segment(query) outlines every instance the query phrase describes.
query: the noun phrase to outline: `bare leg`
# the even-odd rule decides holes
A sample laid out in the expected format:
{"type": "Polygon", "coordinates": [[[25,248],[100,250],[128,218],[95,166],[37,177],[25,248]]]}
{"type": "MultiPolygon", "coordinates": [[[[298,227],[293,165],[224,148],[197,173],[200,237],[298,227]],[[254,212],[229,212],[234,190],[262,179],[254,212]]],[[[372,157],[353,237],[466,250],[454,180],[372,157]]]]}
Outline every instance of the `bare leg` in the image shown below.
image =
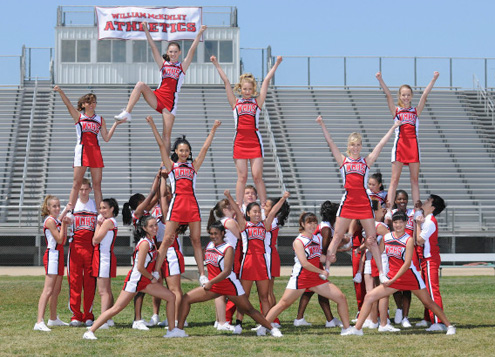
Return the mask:
{"type": "Polygon", "coordinates": [[[226,300],[224,296],[219,296],[219,297],[215,299],[216,315],[216,321],[221,325],[225,324],[226,322],[226,300]]]}
{"type": "Polygon", "coordinates": [[[258,323],[269,330],[273,329],[271,325],[267,320],[259,311],[255,309],[249,301],[245,294],[240,296],[228,296],[231,301],[233,301],[239,311],[240,310],[243,314],[246,314],[251,317],[254,321],[258,323]]]}
{"type": "Polygon", "coordinates": [[[90,173],[91,171],[93,190],[96,205],[98,212],[100,208],[100,204],[102,200],[102,192],[101,188],[102,176],[102,168],[90,168],[90,173]]]}
{"type": "Polygon", "coordinates": [[[327,298],[337,303],[337,310],[341,320],[344,328],[348,328],[350,326],[349,313],[346,297],[341,291],[338,287],[331,283],[326,283],[314,287],[309,289],[318,294],[327,298]]]}
{"type": "Polygon", "coordinates": [[[183,294],[181,288],[181,275],[179,274],[180,275],[175,275],[167,277],[166,278],[167,285],[169,290],[175,295],[175,314],[176,312],[175,320],[179,319],[178,318],[178,313],[183,294]]]}
{"type": "Polygon", "coordinates": [[[402,299],[403,309],[403,317],[408,317],[409,312],[412,298],[411,293],[411,291],[403,291],[402,299]]]}
{"type": "Polygon", "coordinates": [[[142,291],[147,294],[167,301],[166,309],[166,313],[168,322],[169,332],[175,328],[175,295],[171,291],[160,284],[153,283],[147,285],[142,291]]]}
{"type": "Polygon", "coordinates": [[[111,287],[111,278],[97,278],[97,283],[99,295],[101,296],[101,311],[102,313],[109,309],[109,308],[113,306],[114,301],[112,292],[111,287]]]}
{"type": "Polygon", "coordinates": [[[409,163],[410,178],[412,197],[414,205],[420,200],[419,179],[420,164],[419,162],[417,163],[409,163]]]}
{"type": "Polygon", "coordinates": [[[37,323],[43,322],[46,306],[47,306],[55,288],[58,276],[50,274],[45,276],[45,280],[44,287],[39,299],[38,308],[37,323]]]}
{"type": "Polygon", "coordinates": [[[112,307],[101,314],[98,318],[93,324],[89,330],[93,332],[93,333],[100,327],[110,319],[124,309],[129,303],[132,299],[136,293],[130,293],[122,290],[115,304],[112,307]]]}
{"type": "Polygon", "coordinates": [[[374,289],[368,294],[366,296],[362,306],[361,311],[359,315],[358,320],[355,325],[356,329],[361,330],[364,323],[371,310],[373,303],[392,294],[398,290],[388,287],[383,286],[385,285],[380,285],[374,289]]]}
{"type": "Polygon", "coordinates": [[[235,164],[237,172],[237,177],[238,175],[236,186],[236,201],[239,206],[242,206],[244,194],[245,187],[247,182],[248,168],[247,163],[248,165],[248,160],[244,159],[234,159],[235,164]]]}
{"type": "Polygon", "coordinates": [[[81,188],[84,175],[87,169],[87,167],[83,166],[77,166],[79,167],[74,167],[73,184],[70,194],[68,204],[66,208],[62,213],[61,216],[65,214],[67,210],[71,210],[75,206],[79,192],[80,188],[81,188]]]}
{"type": "Polygon", "coordinates": [[[403,167],[403,163],[396,161],[392,163],[392,172],[390,181],[389,188],[387,195],[387,208],[392,209],[395,199],[396,191],[399,181],[401,173],[403,167]]]}
{"type": "Polygon", "coordinates": [[[251,171],[254,183],[257,190],[260,201],[262,207],[264,207],[267,199],[266,194],[266,189],[265,184],[263,180],[263,166],[264,158],[256,158],[250,160],[251,167],[251,171]]]}
{"type": "Polygon", "coordinates": [[[166,151],[167,155],[170,155],[171,143],[171,136],[173,125],[175,120],[175,116],[168,111],[167,109],[163,109],[162,113],[163,123],[163,127],[162,138],[163,138],[166,151]]]}
{"type": "Polygon", "coordinates": [[[142,314],[141,312],[145,294],[141,292],[138,292],[134,297],[134,321],[137,321],[142,320],[142,314]]]}
{"type": "Polygon", "coordinates": [[[418,290],[413,290],[412,293],[422,302],[425,307],[433,312],[446,326],[450,326],[451,324],[441,307],[433,301],[428,293],[428,292],[425,287],[424,289],[418,290]]]}
{"type": "Polygon", "coordinates": [[[266,315],[272,306],[270,305],[268,296],[269,294],[269,279],[265,280],[256,281],[257,291],[258,289],[258,295],[264,315],[266,316],[266,315]]]}
{"type": "Polygon", "coordinates": [[[372,254],[372,255],[375,260],[379,273],[383,275],[383,271],[381,255],[376,239],[375,222],[373,218],[368,219],[360,220],[361,224],[365,230],[366,236],[365,244],[368,249],[372,254]]]}
{"type": "Polygon", "coordinates": [[[205,275],[204,268],[203,253],[201,243],[201,221],[198,221],[189,223],[190,237],[191,243],[193,247],[194,252],[194,256],[197,264],[200,276],[205,275]]]}
{"type": "Polygon", "coordinates": [[[296,319],[300,320],[301,319],[304,317],[304,313],[309,302],[311,298],[314,294],[314,292],[304,292],[301,297],[299,303],[298,311],[296,319]]]}
{"type": "Polygon", "coordinates": [[[297,289],[299,290],[291,289],[286,289],[282,297],[276,305],[270,310],[266,316],[266,320],[270,323],[274,321],[276,317],[277,317],[285,310],[289,307],[304,293],[305,289],[297,289]]]}
{"type": "MultiPolygon", "coordinates": [[[[240,279],[240,281],[246,296],[249,300],[250,294],[250,292],[252,287],[253,281],[240,279]]],[[[236,319],[242,321],[243,319],[243,313],[242,313],[238,310],[237,309],[236,315],[236,319]]]]}
{"type": "Polygon", "coordinates": [[[329,300],[329,299],[320,295],[318,295],[318,301],[322,310],[324,313],[327,322],[328,321],[332,321],[334,317],[331,311],[329,300]]]}
{"type": "MultiPolygon", "coordinates": [[[[372,291],[374,287],[374,281],[373,277],[369,274],[365,274],[364,277],[365,284],[366,288],[366,292],[368,293],[372,291]]],[[[370,313],[369,318],[372,322],[376,324],[377,323],[378,315],[378,303],[374,302],[370,313]]]]}
{"type": "Polygon", "coordinates": [[[60,293],[62,284],[63,276],[57,276],[57,277],[54,288],[52,294],[50,298],[50,319],[52,320],[56,320],[57,318],[57,311],[58,297],[60,293]]]}
{"type": "Polygon", "coordinates": [[[130,96],[127,106],[125,110],[129,113],[131,113],[134,107],[139,100],[142,93],[145,100],[153,109],[157,109],[157,100],[155,95],[152,89],[143,82],[139,81],[135,86],[130,96]]]}
{"type": "Polygon", "coordinates": [[[178,322],[177,327],[183,330],[185,321],[190,311],[191,305],[195,303],[207,301],[214,299],[220,296],[219,294],[210,291],[206,291],[203,287],[198,287],[183,295],[178,314],[178,322]]]}
{"type": "Polygon", "coordinates": [[[334,236],[328,248],[327,253],[326,268],[328,271],[330,264],[336,262],[336,255],[337,249],[341,242],[350,225],[352,220],[345,218],[341,217],[337,217],[336,219],[334,236]]]}

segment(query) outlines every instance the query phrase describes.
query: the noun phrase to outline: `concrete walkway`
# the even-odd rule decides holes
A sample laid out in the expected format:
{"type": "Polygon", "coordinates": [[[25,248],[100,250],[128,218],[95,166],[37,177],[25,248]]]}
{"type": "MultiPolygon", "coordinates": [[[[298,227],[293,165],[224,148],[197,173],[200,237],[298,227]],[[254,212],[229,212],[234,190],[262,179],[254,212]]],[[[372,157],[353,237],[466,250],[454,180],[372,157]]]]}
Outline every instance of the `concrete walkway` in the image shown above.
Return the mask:
{"type": "MultiPolygon", "coordinates": [[[[486,275],[493,276],[495,275],[495,271],[493,267],[477,267],[473,268],[467,267],[460,267],[458,268],[451,268],[443,269],[442,276],[481,276],[486,275]]],[[[37,276],[45,274],[44,267],[28,266],[0,266],[0,276],[37,276]]],[[[330,268],[330,276],[352,276],[352,267],[348,266],[336,266],[330,268]]],[[[129,266],[123,267],[117,267],[117,275],[127,275],[131,267],[129,266]]],[[[281,276],[290,276],[292,267],[281,267],[281,276]]],[[[195,271],[194,267],[187,267],[185,275],[188,277],[194,276],[195,271]]]]}

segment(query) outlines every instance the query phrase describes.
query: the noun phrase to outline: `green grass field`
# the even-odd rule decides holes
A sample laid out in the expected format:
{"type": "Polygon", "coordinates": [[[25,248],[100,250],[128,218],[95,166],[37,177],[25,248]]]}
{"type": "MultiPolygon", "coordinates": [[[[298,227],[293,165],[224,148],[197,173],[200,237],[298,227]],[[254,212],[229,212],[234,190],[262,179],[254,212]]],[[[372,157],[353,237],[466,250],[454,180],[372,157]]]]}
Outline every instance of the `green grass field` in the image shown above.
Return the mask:
{"type": "MultiPolygon", "coordinates": [[[[55,327],[52,332],[46,333],[32,330],[35,322],[38,299],[43,287],[44,277],[10,277],[0,276],[0,355],[169,355],[269,355],[342,355],[347,356],[392,355],[396,356],[417,355],[486,356],[495,354],[495,315],[492,301],[495,295],[495,280],[493,276],[470,277],[445,277],[441,279],[441,289],[447,315],[457,327],[457,336],[447,336],[442,333],[427,333],[422,329],[414,328],[395,334],[365,330],[365,337],[339,336],[340,329],[325,329],[323,315],[315,298],[311,301],[305,316],[307,321],[314,323],[312,327],[296,328],[292,325],[297,309],[296,303],[281,315],[283,338],[259,337],[249,329],[255,325],[249,317],[245,318],[243,335],[237,336],[218,332],[212,327],[215,317],[213,302],[193,305],[188,320],[190,327],[185,330],[191,337],[184,339],[163,339],[164,329],[155,327],[148,331],[132,330],[133,309],[131,305],[114,318],[117,327],[97,332],[98,341],[82,340],[83,328],[55,327]]],[[[356,303],[351,278],[333,278],[334,283],[342,289],[348,298],[351,317],[356,314],[356,303]]],[[[64,321],[70,320],[70,313],[67,307],[68,284],[64,281],[59,301],[59,316],[64,321]]],[[[423,317],[423,307],[414,296],[409,318],[413,325],[423,317]]],[[[283,278],[276,282],[276,297],[282,296],[287,280],[283,278]]],[[[115,298],[119,294],[124,277],[118,277],[112,282],[115,298]]],[[[148,320],[151,315],[151,298],[145,297],[144,315],[148,320]]],[[[198,284],[185,281],[182,286],[185,292],[198,284]]],[[[96,296],[94,311],[99,314],[99,296],[96,296]]],[[[250,298],[254,305],[258,306],[256,293],[250,298]]],[[[391,303],[391,316],[396,309],[391,303]]],[[[335,304],[331,303],[332,311],[336,311],[335,304]]]]}

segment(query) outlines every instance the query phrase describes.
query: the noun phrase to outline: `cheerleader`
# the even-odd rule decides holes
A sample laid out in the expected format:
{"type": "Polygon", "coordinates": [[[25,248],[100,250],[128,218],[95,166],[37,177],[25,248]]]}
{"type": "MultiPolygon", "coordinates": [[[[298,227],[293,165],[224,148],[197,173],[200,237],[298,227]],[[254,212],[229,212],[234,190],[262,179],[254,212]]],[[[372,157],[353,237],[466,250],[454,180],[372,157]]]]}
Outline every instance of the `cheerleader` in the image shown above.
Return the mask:
{"type": "Polygon", "coordinates": [[[167,315],[169,322],[169,329],[164,337],[177,337],[177,331],[174,320],[175,310],[175,295],[169,290],[162,285],[158,284],[158,280],[151,274],[155,266],[158,253],[154,241],[158,228],[156,219],[150,216],[146,216],[141,219],[139,223],[135,238],[136,247],[133,256],[133,265],[125,280],[123,288],[115,304],[109,309],[102,313],[99,317],[83,336],[84,339],[97,339],[94,332],[105,324],[106,322],[125,308],[139,291],[155,296],[167,301],[167,315]]]}
{"type": "MultiPolygon", "coordinates": [[[[261,212],[261,208],[258,203],[254,202],[247,205],[245,217],[227,189],[224,193],[236,214],[238,227],[241,232],[243,252],[243,256],[239,276],[244,290],[249,298],[250,293],[254,280],[256,283],[258,295],[263,311],[265,315],[271,308],[268,297],[269,293],[269,282],[271,278],[270,245],[269,237],[267,237],[267,231],[271,228],[273,220],[285,201],[286,201],[290,194],[286,191],[281,199],[274,205],[264,221],[262,219],[261,212]]],[[[239,335],[242,331],[242,322],[243,314],[238,311],[234,333],[239,335]]]]}
{"type": "Polygon", "coordinates": [[[257,330],[257,335],[266,335],[266,329],[270,329],[270,334],[275,337],[283,337],[279,330],[268,323],[262,314],[253,307],[244,291],[242,286],[232,269],[234,261],[234,249],[228,241],[225,235],[226,230],[223,222],[217,221],[209,225],[209,232],[211,241],[206,248],[205,255],[205,261],[208,267],[208,275],[209,281],[202,287],[196,288],[184,295],[180,308],[178,325],[179,333],[179,337],[189,337],[183,330],[185,320],[190,311],[191,304],[207,301],[221,297],[226,296],[233,301],[241,312],[250,316],[264,328],[257,330]]]}
{"type": "Polygon", "coordinates": [[[342,154],[332,138],[325,125],[321,116],[319,116],[316,121],[321,127],[328,145],[341,171],[345,191],[337,215],[334,238],[330,244],[327,254],[326,268],[328,269],[331,263],[336,262],[336,251],[349,227],[352,219],[359,219],[366,233],[366,246],[371,252],[376,261],[380,274],[380,281],[386,281],[386,277],[383,272],[379,250],[376,241],[376,235],[373,214],[370,199],[367,194],[365,185],[366,183],[369,169],[377,159],[381,151],[391,136],[394,130],[402,124],[400,121],[396,121],[370,154],[365,158],[361,157],[362,141],[361,135],[357,133],[350,133],[348,140],[347,158],[342,154]]]}
{"type": "MultiPolygon", "coordinates": [[[[217,221],[220,221],[223,225],[225,229],[225,236],[224,240],[234,248],[234,255],[233,270],[235,274],[238,274],[242,257],[242,246],[239,244],[240,240],[240,232],[237,223],[234,218],[235,213],[227,199],[222,199],[210,210],[210,214],[207,225],[208,228],[217,221]]],[[[235,309],[233,311],[230,315],[229,321],[227,321],[226,313],[227,303],[224,296],[221,296],[215,299],[216,315],[215,327],[219,330],[232,330],[231,317],[235,309]]]]}
{"type": "Polygon", "coordinates": [[[238,178],[236,185],[236,196],[237,204],[241,206],[241,198],[247,181],[248,171],[248,160],[250,162],[252,177],[260,197],[261,205],[264,208],[266,201],[266,190],[263,178],[263,165],[264,151],[261,134],[259,132],[259,115],[265,101],[270,81],[273,77],[279,65],[282,61],[282,57],[278,56],[274,65],[268,73],[263,82],[258,97],[256,80],[252,74],[248,73],[241,75],[238,83],[232,88],[228,78],[220,66],[219,62],[215,56],[211,56],[210,60],[213,63],[225,85],[226,92],[228,101],[233,111],[236,132],[234,137],[233,150],[233,158],[236,166],[238,178]],[[241,95],[241,99],[236,99],[235,93],[241,95]]]}
{"type": "Polygon", "coordinates": [[[207,281],[204,271],[203,257],[201,243],[201,219],[199,206],[195,194],[195,184],[197,174],[206,156],[208,150],[213,140],[217,128],[221,125],[220,121],[216,120],[196,159],[192,160],[191,144],[184,137],[178,138],[174,144],[174,152],[171,157],[168,157],[164,142],[159,134],[151,116],[145,118],[150,125],[160,150],[161,157],[170,179],[172,187],[172,199],[170,203],[166,220],[166,226],[164,239],[159,249],[160,253],[157,262],[156,270],[158,272],[165,258],[168,248],[173,244],[176,234],[177,229],[180,224],[188,224],[190,232],[190,237],[194,252],[195,259],[197,264],[200,276],[199,280],[201,285],[204,285],[207,281]]]}
{"type": "MultiPolygon", "coordinates": [[[[97,278],[97,282],[98,292],[101,298],[101,313],[113,306],[114,300],[113,294],[111,288],[111,278],[116,278],[116,270],[117,264],[116,257],[114,253],[114,245],[117,237],[118,227],[115,217],[117,217],[119,212],[119,207],[117,201],[113,198],[106,198],[100,204],[100,215],[92,242],[94,247],[92,275],[97,278]]],[[[114,322],[110,320],[108,324],[103,328],[111,327],[114,322]]]]}
{"type": "MultiPolygon", "coordinates": [[[[321,236],[322,248],[322,254],[326,255],[327,250],[334,233],[334,226],[339,205],[331,202],[327,200],[328,201],[323,202],[320,208],[320,215],[322,220],[313,234],[321,236]]],[[[304,315],[307,305],[314,294],[315,293],[307,289],[301,297],[296,318],[293,323],[295,327],[306,326],[311,326],[311,323],[305,320],[304,315]]],[[[342,327],[343,325],[341,321],[333,316],[328,298],[318,295],[318,302],[326,318],[325,328],[342,327]]],[[[341,246],[338,251],[344,251],[346,247],[341,246]]],[[[348,238],[345,237],[342,243],[345,244],[344,240],[348,238]]],[[[319,268],[322,268],[321,263],[319,268]]]]}
{"type": "Polygon", "coordinates": [[[318,222],[315,214],[308,212],[303,212],[299,219],[299,236],[294,240],[293,247],[295,254],[293,270],[285,291],[281,299],[268,313],[266,317],[269,323],[271,322],[294,303],[308,289],[337,303],[337,307],[339,315],[343,323],[342,336],[350,328],[349,319],[348,307],[345,295],[341,292],[339,288],[327,280],[329,273],[325,270],[320,268],[320,259],[322,258],[321,241],[320,236],[314,235],[318,222]]]}
{"type": "Polygon", "coordinates": [[[193,59],[201,38],[207,27],[204,24],[200,29],[189,50],[182,63],[178,61],[182,53],[178,42],[173,41],[168,44],[166,53],[162,56],[150,34],[147,22],[142,22],[142,28],[144,31],[154,59],[160,70],[161,81],[157,89],[153,91],[148,85],[141,81],[136,84],[130,96],[127,106],[119,115],[115,116],[116,120],[121,121],[125,119],[130,122],[132,118],[131,113],[142,94],[147,104],[161,114],[163,119],[163,137],[167,154],[170,147],[170,139],[176,113],[179,93],[186,73],[193,59]]]}
{"type": "Polygon", "coordinates": [[[57,314],[57,304],[64,273],[64,246],[67,236],[67,227],[70,222],[70,217],[64,217],[61,223],[57,218],[60,213],[60,201],[56,196],[48,195],[45,198],[41,207],[41,215],[46,218],[43,225],[43,230],[47,246],[43,259],[45,270],[45,281],[43,290],[40,297],[38,305],[37,322],[34,326],[34,330],[48,332],[52,330],[48,327],[57,326],[67,326],[68,324],[60,320],[57,314]],[[46,307],[50,302],[50,318],[47,326],[44,321],[44,315],[46,307]]]}
{"type": "Polygon", "coordinates": [[[387,199],[387,193],[384,189],[383,181],[382,179],[382,175],[379,171],[369,176],[367,184],[368,185],[367,192],[368,195],[371,199],[378,200],[383,207],[386,207],[387,199]]]}
{"type": "Polygon", "coordinates": [[[66,106],[75,123],[77,135],[77,140],[73,165],[74,171],[73,185],[70,194],[69,201],[62,213],[61,217],[73,209],[76,202],[78,193],[82,183],[84,175],[89,166],[91,174],[96,207],[100,207],[100,203],[102,199],[101,187],[103,162],[100,148],[99,139],[100,134],[105,142],[108,142],[112,137],[117,126],[125,121],[115,121],[110,130],[107,130],[105,120],[100,116],[95,113],[97,101],[96,95],[89,93],[79,98],[77,108],[73,106],[69,99],[58,85],[52,89],[59,93],[62,100],[66,106]]]}
{"type": "Polygon", "coordinates": [[[425,89],[416,108],[411,106],[413,94],[412,88],[408,85],[403,85],[399,88],[397,106],[394,104],[391,92],[385,83],[380,72],[375,75],[387,97],[387,104],[394,120],[402,122],[404,125],[396,128],[395,135],[394,146],[392,150],[392,172],[388,194],[388,208],[392,207],[396,189],[398,185],[402,169],[404,165],[409,166],[412,195],[414,205],[420,208],[419,175],[421,157],[418,138],[419,118],[426,104],[427,98],[439,76],[439,72],[434,71],[433,78],[425,89]]]}
{"type": "Polygon", "coordinates": [[[411,290],[423,304],[427,308],[437,315],[445,324],[447,328],[446,335],[454,335],[457,329],[450,322],[441,308],[433,301],[428,292],[419,270],[412,258],[415,252],[414,243],[414,239],[405,232],[405,228],[407,217],[405,213],[401,212],[397,212],[392,216],[394,232],[387,234],[384,238],[385,246],[385,250],[389,260],[389,271],[388,276],[389,280],[374,288],[371,292],[366,295],[361,311],[361,313],[355,326],[350,329],[349,335],[363,335],[362,328],[366,318],[370,312],[374,302],[378,300],[389,296],[399,290],[411,290]]]}

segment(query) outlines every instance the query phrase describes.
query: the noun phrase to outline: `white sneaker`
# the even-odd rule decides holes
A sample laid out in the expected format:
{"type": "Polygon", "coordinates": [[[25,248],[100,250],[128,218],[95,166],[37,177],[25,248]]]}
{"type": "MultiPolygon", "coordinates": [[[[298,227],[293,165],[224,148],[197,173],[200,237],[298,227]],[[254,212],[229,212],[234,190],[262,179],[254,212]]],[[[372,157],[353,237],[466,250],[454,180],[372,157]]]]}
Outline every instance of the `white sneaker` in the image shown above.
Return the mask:
{"type": "Polygon", "coordinates": [[[401,326],[404,328],[411,328],[412,326],[409,321],[407,317],[405,317],[402,319],[401,326]]]}
{"type": "Polygon", "coordinates": [[[312,324],[306,321],[304,317],[301,319],[295,319],[293,324],[297,327],[307,326],[311,326],[312,324]]]}
{"type": "Polygon", "coordinates": [[[354,282],[359,284],[360,283],[362,282],[362,274],[359,272],[357,272],[353,279],[354,282]]]}
{"type": "Polygon", "coordinates": [[[168,325],[168,320],[167,319],[163,320],[164,321],[158,323],[158,326],[161,327],[167,327],[168,325]]]}
{"type": "Polygon", "coordinates": [[[199,278],[199,282],[202,287],[207,283],[209,282],[208,278],[204,275],[201,275],[199,278]]]}
{"type": "Polygon", "coordinates": [[[456,334],[456,330],[455,326],[451,325],[447,327],[447,331],[446,335],[454,335],[456,334]]]}
{"type": "Polygon", "coordinates": [[[48,328],[44,322],[43,320],[42,322],[38,323],[35,324],[33,330],[38,331],[50,332],[52,330],[48,328]]]}
{"type": "Polygon", "coordinates": [[[384,274],[380,274],[379,277],[380,283],[382,283],[382,284],[389,281],[389,278],[384,274]]]}
{"type": "Polygon", "coordinates": [[[443,324],[439,323],[435,323],[430,326],[430,327],[425,330],[429,332],[442,331],[446,331],[448,330],[446,326],[443,324]]]}
{"type": "Polygon", "coordinates": [[[86,328],[87,327],[91,327],[93,325],[94,321],[89,319],[85,321],[86,328]]]}
{"type": "Polygon", "coordinates": [[[98,329],[105,330],[105,329],[109,329],[109,327],[108,323],[105,323],[98,328],[98,329]]]}
{"type": "Polygon", "coordinates": [[[277,329],[281,328],[281,324],[276,322],[273,322],[271,323],[272,327],[279,328],[277,329]]]}
{"type": "Polygon", "coordinates": [[[116,121],[120,121],[126,119],[127,122],[131,122],[132,118],[131,114],[129,113],[124,109],[121,113],[113,117],[116,121]]]}
{"type": "Polygon", "coordinates": [[[256,329],[256,332],[257,336],[266,336],[266,328],[260,325],[259,324],[259,328],[256,329]]]}
{"type": "Polygon", "coordinates": [[[237,335],[240,335],[242,332],[242,327],[241,325],[237,325],[234,327],[233,334],[237,335]]]}
{"type": "Polygon", "coordinates": [[[399,324],[401,323],[403,318],[402,309],[397,309],[395,314],[394,321],[395,324],[399,324]]]}
{"type": "Polygon", "coordinates": [[[429,322],[425,320],[421,320],[421,321],[415,324],[415,327],[427,327],[429,326],[429,322]]]}
{"type": "Polygon", "coordinates": [[[257,325],[253,328],[252,327],[251,331],[258,331],[261,327],[262,329],[262,325],[259,324],[257,325]]]}
{"type": "Polygon", "coordinates": [[[350,328],[344,329],[344,327],[341,331],[341,336],[347,336],[352,335],[363,336],[363,329],[359,330],[355,327],[353,326],[348,327],[350,328]]]}
{"type": "Polygon", "coordinates": [[[72,320],[69,324],[69,326],[74,327],[79,327],[83,325],[83,323],[81,321],[77,320],[72,320]]]}
{"type": "Polygon", "coordinates": [[[185,331],[178,328],[175,328],[170,331],[166,331],[168,332],[162,337],[167,338],[177,338],[188,337],[188,336],[185,332],[185,331]]]}
{"type": "Polygon", "coordinates": [[[68,326],[69,324],[64,322],[60,320],[58,316],[57,316],[56,320],[50,320],[49,318],[47,325],[48,327],[59,326],[68,326]]]}
{"type": "Polygon", "coordinates": [[[343,325],[341,321],[339,319],[335,318],[330,321],[326,321],[325,326],[327,328],[339,327],[343,327],[343,325]]]}
{"type": "Polygon", "coordinates": [[[213,326],[214,328],[218,328],[219,323],[217,322],[219,321],[215,321],[213,326]]]}
{"type": "Polygon", "coordinates": [[[378,322],[374,324],[372,320],[366,320],[365,323],[362,328],[375,329],[379,327],[379,326],[378,322]]]}
{"type": "Polygon", "coordinates": [[[83,339],[92,340],[97,340],[97,338],[94,334],[93,332],[88,330],[89,331],[86,331],[83,335],[83,339]]]}
{"type": "Polygon", "coordinates": [[[158,325],[159,321],[160,323],[159,316],[158,314],[154,314],[151,318],[149,322],[147,322],[147,326],[154,326],[158,325]]]}
{"type": "Polygon", "coordinates": [[[378,328],[378,332],[400,332],[400,329],[396,328],[389,324],[384,325],[386,326],[379,326],[378,328]]]}
{"type": "Polygon", "coordinates": [[[109,327],[114,327],[115,325],[114,321],[112,320],[114,319],[110,319],[106,321],[108,322],[107,323],[109,327]]]}
{"type": "Polygon", "coordinates": [[[234,326],[233,326],[228,322],[227,322],[223,324],[217,324],[217,327],[216,327],[218,331],[232,331],[234,330],[234,326]]]}
{"type": "Polygon", "coordinates": [[[138,320],[133,322],[132,327],[134,329],[146,331],[150,329],[146,326],[146,325],[144,320],[138,320]]]}
{"type": "MultiPolygon", "coordinates": [[[[275,327],[274,327],[270,330],[270,334],[274,337],[279,338],[279,337],[283,337],[283,335],[279,329],[275,327]]],[[[454,334],[455,332],[455,327],[454,329],[454,334]]]]}

